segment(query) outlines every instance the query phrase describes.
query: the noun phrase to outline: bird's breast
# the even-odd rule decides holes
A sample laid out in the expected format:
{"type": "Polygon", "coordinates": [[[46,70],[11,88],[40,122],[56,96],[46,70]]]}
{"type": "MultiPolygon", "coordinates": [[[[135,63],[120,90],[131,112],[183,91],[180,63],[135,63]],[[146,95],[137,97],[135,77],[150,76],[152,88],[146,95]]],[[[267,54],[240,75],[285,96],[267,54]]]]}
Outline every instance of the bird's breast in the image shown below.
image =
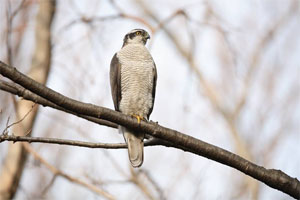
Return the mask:
{"type": "Polygon", "coordinates": [[[121,91],[120,112],[130,115],[140,115],[138,116],[146,117],[153,105],[152,104],[153,77],[154,75],[154,63],[150,54],[147,49],[139,48],[141,49],[133,48],[123,52],[121,50],[118,55],[121,65],[121,91]]]}

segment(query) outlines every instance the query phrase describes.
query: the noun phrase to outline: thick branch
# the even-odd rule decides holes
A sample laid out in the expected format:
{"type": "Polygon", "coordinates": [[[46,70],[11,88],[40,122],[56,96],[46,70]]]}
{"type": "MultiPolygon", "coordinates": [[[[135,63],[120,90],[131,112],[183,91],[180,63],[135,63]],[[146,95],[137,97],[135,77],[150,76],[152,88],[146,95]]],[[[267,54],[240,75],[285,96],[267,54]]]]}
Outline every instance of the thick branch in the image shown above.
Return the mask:
{"type": "Polygon", "coordinates": [[[33,93],[32,92],[17,84],[1,80],[0,81],[0,90],[2,90],[21,97],[44,106],[51,107],[58,110],[64,111],[64,112],[72,114],[98,124],[106,126],[113,128],[117,128],[118,125],[109,121],[97,118],[79,114],[65,109],[62,107],[58,106],[50,101],[33,93]]]}
{"type": "Polygon", "coordinates": [[[300,182],[295,178],[291,177],[279,170],[267,169],[250,162],[243,158],[230,152],[220,148],[174,130],[163,127],[155,123],[151,122],[148,123],[143,121],[139,123],[133,118],[107,108],[102,107],[77,101],[64,96],[38,83],[21,73],[15,68],[11,67],[0,61],[0,73],[4,76],[19,84],[34,93],[50,101],[55,104],[60,106],[67,110],[77,113],[106,120],[136,130],[146,133],[153,136],[170,142],[182,149],[232,167],[272,187],[288,194],[295,198],[300,199],[300,182]]]}
{"type": "MultiPolygon", "coordinates": [[[[21,86],[15,83],[6,81],[0,80],[0,90],[2,90],[18,96],[44,106],[53,108],[71,114],[75,115],[79,117],[98,124],[113,128],[118,128],[118,125],[109,121],[97,118],[84,115],[69,111],[51,102],[46,99],[35,94],[21,86]]],[[[177,146],[174,146],[172,143],[156,138],[148,141],[149,143],[158,145],[163,145],[167,147],[172,147],[177,148],[177,146]]],[[[150,139],[151,137],[152,136],[146,135],[145,134],[145,138],[150,139]]]]}

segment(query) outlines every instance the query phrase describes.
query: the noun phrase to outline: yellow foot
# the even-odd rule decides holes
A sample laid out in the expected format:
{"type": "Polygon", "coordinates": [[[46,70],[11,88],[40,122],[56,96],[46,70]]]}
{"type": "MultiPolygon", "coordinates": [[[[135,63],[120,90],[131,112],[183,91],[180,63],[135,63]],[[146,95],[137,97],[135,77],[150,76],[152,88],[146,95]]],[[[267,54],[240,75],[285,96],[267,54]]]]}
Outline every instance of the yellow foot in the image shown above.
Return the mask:
{"type": "Polygon", "coordinates": [[[133,118],[134,116],[137,120],[139,124],[141,121],[141,120],[145,120],[145,118],[138,115],[132,115],[133,118]]]}

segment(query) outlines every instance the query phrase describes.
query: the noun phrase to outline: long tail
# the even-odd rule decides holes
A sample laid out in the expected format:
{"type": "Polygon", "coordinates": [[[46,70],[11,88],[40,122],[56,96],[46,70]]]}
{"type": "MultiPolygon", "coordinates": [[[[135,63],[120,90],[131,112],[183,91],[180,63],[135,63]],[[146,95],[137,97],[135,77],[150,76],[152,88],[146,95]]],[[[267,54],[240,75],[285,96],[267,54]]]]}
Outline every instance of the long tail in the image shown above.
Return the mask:
{"type": "Polygon", "coordinates": [[[123,134],[125,140],[128,146],[128,151],[129,159],[133,167],[139,167],[142,165],[143,161],[143,154],[144,144],[143,140],[144,138],[144,134],[136,134],[129,130],[124,127],[120,127],[121,130],[123,134]]]}

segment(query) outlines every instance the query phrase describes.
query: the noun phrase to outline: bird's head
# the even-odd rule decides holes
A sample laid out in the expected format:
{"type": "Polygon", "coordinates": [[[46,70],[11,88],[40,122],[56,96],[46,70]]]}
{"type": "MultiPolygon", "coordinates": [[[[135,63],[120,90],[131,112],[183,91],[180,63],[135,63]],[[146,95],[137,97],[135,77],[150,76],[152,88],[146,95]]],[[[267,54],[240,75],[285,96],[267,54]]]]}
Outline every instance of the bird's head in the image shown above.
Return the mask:
{"type": "Polygon", "coordinates": [[[142,29],[134,29],[132,30],[128,33],[125,35],[124,40],[123,47],[128,44],[144,44],[144,46],[149,38],[150,40],[150,36],[147,31],[146,31],[142,29]]]}

